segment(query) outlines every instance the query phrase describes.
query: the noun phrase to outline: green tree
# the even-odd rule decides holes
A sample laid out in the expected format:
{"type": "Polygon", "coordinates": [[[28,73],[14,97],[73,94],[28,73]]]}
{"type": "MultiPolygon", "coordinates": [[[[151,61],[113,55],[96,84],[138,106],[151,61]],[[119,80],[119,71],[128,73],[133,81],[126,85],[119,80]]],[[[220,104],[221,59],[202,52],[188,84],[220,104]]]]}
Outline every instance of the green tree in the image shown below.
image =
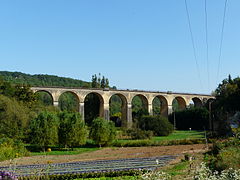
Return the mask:
{"type": "Polygon", "coordinates": [[[87,134],[87,128],[79,113],[71,113],[64,111],[65,112],[60,112],[59,117],[60,122],[59,125],[59,129],[58,133],[59,139],[59,144],[66,147],[70,147],[84,145],[86,142],[87,134]]]}
{"type": "Polygon", "coordinates": [[[116,137],[116,129],[113,122],[105,120],[106,119],[101,118],[97,118],[93,120],[90,132],[90,136],[95,142],[97,144],[101,147],[102,146],[107,145],[113,141],[116,137]]]}
{"type": "Polygon", "coordinates": [[[28,109],[21,103],[18,102],[14,99],[12,99],[2,95],[0,95],[0,136],[8,137],[11,138],[20,139],[24,138],[24,133],[27,127],[29,119],[28,109]]]}
{"type": "Polygon", "coordinates": [[[142,116],[140,119],[139,127],[143,130],[148,130],[153,131],[154,134],[160,136],[166,136],[173,132],[174,129],[172,124],[169,122],[167,118],[160,116],[153,116],[145,115],[147,116],[142,116]]]}
{"type": "Polygon", "coordinates": [[[32,144],[35,144],[40,146],[44,149],[48,146],[52,145],[56,145],[58,142],[58,117],[55,113],[47,112],[43,112],[39,114],[35,119],[31,120],[30,125],[30,140],[32,144]]]}

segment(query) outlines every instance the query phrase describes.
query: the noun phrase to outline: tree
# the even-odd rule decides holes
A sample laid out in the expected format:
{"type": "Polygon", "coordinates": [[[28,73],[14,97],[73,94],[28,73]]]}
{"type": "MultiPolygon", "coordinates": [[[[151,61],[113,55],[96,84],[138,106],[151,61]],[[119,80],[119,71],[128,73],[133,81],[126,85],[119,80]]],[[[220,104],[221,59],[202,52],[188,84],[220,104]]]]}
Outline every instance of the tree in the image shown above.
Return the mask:
{"type": "Polygon", "coordinates": [[[59,138],[59,144],[66,147],[67,146],[69,147],[78,146],[82,145],[86,143],[87,133],[87,128],[79,113],[71,113],[64,111],[59,114],[59,121],[60,121],[58,134],[59,138]]]}
{"type": "Polygon", "coordinates": [[[24,133],[27,127],[29,119],[28,109],[22,104],[18,102],[14,99],[12,99],[2,95],[0,95],[0,136],[2,136],[17,139],[23,139],[24,137],[24,133]]]}
{"type": "Polygon", "coordinates": [[[101,147],[102,146],[107,145],[113,141],[116,137],[116,129],[113,122],[105,120],[106,119],[101,118],[97,118],[93,120],[90,132],[90,136],[95,142],[97,144],[101,147]]]}
{"type": "Polygon", "coordinates": [[[92,88],[97,88],[97,78],[96,74],[94,75],[92,75],[92,80],[91,84],[92,88]]]}
{"type": "Polygon", "coordinates": [[[58,142],[58,117],[55,113],[47,112],[42,112],[34,119],[30,122],[30,139],[31,143],[41,146],[43,150],[48,146],[52,145],[56,145],[58,142]]]}
{"type": "Polygon", "coordinates": [[[142,116],[140,119],[139,125],[140,129],[144,130],[148,130],[153,131],[154,134],[160,136],[166,136],[173,132],[174,129],[172,124],[169,122],[167,118],[160,116],[154,116],[144,115],[146,116],[142,116]]]}
{"type": "Polygon", "coordinates": [[[219,85],[217,89],[215,90],[216,98],[213,102],[212,105],[212,109],[213,109],[212,113],[212,117],[214,122],[214,128],[220,136],[221,135],[226,135],[226,134],[231,132],[230,124],[229,120],[236,112],[240,111],[240,78],[238,77],[234,79],[233,80],[229,74],[228,78],[224,79],[219,85]]]}

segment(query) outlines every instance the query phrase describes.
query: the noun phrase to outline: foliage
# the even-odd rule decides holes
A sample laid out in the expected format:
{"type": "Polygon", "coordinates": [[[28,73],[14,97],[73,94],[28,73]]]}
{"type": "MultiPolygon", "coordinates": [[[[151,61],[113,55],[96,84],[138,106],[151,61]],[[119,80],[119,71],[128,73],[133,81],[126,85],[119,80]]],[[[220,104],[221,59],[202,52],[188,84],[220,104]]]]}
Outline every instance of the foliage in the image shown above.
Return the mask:
{"type": "Polygon", "coordinates": [[[35,119],[31,120],[30,125],[30,131],[31,143],[36,144],[37,144],[43,148],[44,148],[50,145],[54,145],[58,143],[58,118],[56,114],[55,113],[47,112],[43,112],[39,114],[35,119]]]}
{"type": "Polygon", "coordinates": [[[221,173],[217,171],[212,171],[207,167],[205,163],[201,163],[199,167],[197,167],[194,178],[196,180],[207,180],[205,179],[212,180],[239,180],[240,178],[240,169],[235,170],[230,168],[230,169],[223,170],[221,173]]]}
{"type": "Polygon", "coordinates": [[[58,134],[59,140],[59,144],[64,146],[67,147],[79,146],[85,144],[88,132],[87,134],[87,128],[79,113],[71,113],[64,111],[65,112],[60,112],[59,117],[59,129],[58,134]]]}
{"type": "Polygon", "coordinates": [[[14,158],[26,155],[28,155],[28,151],[25,149],[24,145],[21,141],[17,140],[15,140],[8,138],[3,138],[1,139],[0,140],[0,161],[11,159],[15,159],[14,158]]]}
{"type": "Polygon", "coordinates": [[[155,135],[162,136],[166,136],[173,132],[173,125],[169,122],[167,118],[160,116],[142,116],[144,117],[140,118],[139,127],[144,130],[149,130],[153,131],[155,135]]]}
{"type": "MultiPolygon", "coordinates": [[[[146,171],[142,170],[144,171],[134,170],[123,170],[121,171],[113,171],[99,172],[81,173],[64,174],[52,175],[45,176],[43,175],[38,177],[37,176],[38,180],[44,180],[47,178],[51,179],[52,180],[69,180],[81,178],[85,179],[86,178],[91,178],[108,177],[114,177],[131,176],[138,176],[144,172],[146,171]]],[[[24,177],[19,177],[19,180],[31,180],[37,177],[29,176],[22,176],[24,177]]]]}
{"type": "Polygon", "coordinates": [[[190,139],[172,140],[168,140],[160,141],[148,140],[144,139],[146,140],[118,140],[113,142],[112,145],[112,146],[119,147],[135,147],[152,146],[163,146],[178,145],[182,145],[199,144],[204,144],[205,142],[205,140],[203,139],[190,139]]]}
{"type": "Polygon", "coordinates": [[[27,108],[23,105],[15,100],[16,99],[11,99],[5,96],[1,95],[0,96],[0,132],[1,132],[0,136],[2,136],[12,138],[16,138],[20,139],[24,137],[24,133],[27,127],[29,119],[27,108]]]}
{"type": "Polygon", "coordinates": [[[105,120],[106,119],[101,118],[97,118],[93,120],[90,132],[90,136],[95,142],[97,144],[101,147],[102,146],[110,144],[116,137],[116,129],[113,122],[105,120]]]}
{"type": "MultiPolygon", "coordinates": [[[[204,130],[204,128],[207,129],[209,125],[209,113],[207,109],[205,108],[193,108],[195,107],[187,109],[181,111],[173,112],[175,113],[175,117],[176,127],[178,130],[187,130],[190,128],[196,130],[204,130]]],[[[172,124],[174,121],[174,114],[171,114],[169,117],[169,120],[172,124]]]]}
{"type": "Polygon", "coordinates": [[[206,155],[206,159],[208,163],[209,167],[215,170],[219,170],[221,171],[225,169],[231,168],[236,169],[240,169],[240,163],[239,165],[240,159],[240,150],[239,148],[240,144],[240,140],[237,138],[230,138],[222,141],[221,140],[214,142],[213,147],[213,148],[210,154],[206,155]]]}
{"type": "Polygon", "coordinates": [[[18,178],[11,173],[10,172],[0,171],[0,180],[18,180],[18,178]]]}
{"type": "Polygon", "coordinates": [[[109,88],[109,81],[107,77],[106,79],[103,75],[102,78],[100,72],[98,76],[96,74],[92,75],[91,87],[94,88],[109,88]]]}
{"type": "Polygon", "coordinates": [[[153,132],[151,131],[145,131],[140,129],[134,128],[136,129],[128,129],[127,131],[127,135],[131,137],[131,139],[151,139],[153,135],[153,132]]]}
{"type": "Polygon", "coordinates": [[[143,174],[139,179],[142,180],[170,180],[171,178],[172,177],[168,174],[164,172],[158,171],[150,171],[148,172],[143,174]]]}
{"type": "Polygon", "coordinates": [[[216,125],[215,130],[217,130],[218,134],[221,135],[225,135],[232,131],[231,130],[229,121],[229,117],[233,116],[237,111],[240,111],[240,78],[238,77],[234,79],[233,80],[229,74],[228,78],[223,80],[215,91],[216,97],[215,101],[213,101],[212,105],[213,113],[213,117],[212,117],[216,125]]]}
{"type": "Polygon", "coordinates": [[[24,85],[37,86],[43,87],[46,86],[51,86],[70,87],[90,87],[90,83],[83,81],[75,79],[69,78],[61,77],[50,75],[32,75],[19,72],[12,72],[4,71],[0,71],[0,75],[4,78],[3,79],[14,84],[24,85]]]}
{"type": "Polygon", "coordinates": [[[62,111],[77,112],[79,112],[79,101],[77,97],[72,93],[68,92],[66,92],[62,94],[59,98],[59,106],[62,111]]]}

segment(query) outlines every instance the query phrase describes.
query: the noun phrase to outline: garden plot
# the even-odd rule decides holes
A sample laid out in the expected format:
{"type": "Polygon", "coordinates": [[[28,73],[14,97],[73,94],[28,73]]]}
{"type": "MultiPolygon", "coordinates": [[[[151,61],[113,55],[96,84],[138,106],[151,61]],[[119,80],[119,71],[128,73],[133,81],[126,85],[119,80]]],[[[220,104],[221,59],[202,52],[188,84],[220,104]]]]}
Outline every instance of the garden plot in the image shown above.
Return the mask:
{"type": "Polygon", "coordinates": [[[165,156],[146,158],[133,158],[129,159],[109,160],[86,161],[85,162],[63,163],[50,164],[34,165],[27,165],[7,167],[0,167],[1,172],[2,171],[6,171],[14,173],[17,176],[32,176],[65,174],[78,174],[82,173],[101,172],[131,170],[140,170],[147,169],[152,170],[156,168],[161,167],[167,164],[172,160],[173,160],[178,156],[167,155],[165,156]]]}

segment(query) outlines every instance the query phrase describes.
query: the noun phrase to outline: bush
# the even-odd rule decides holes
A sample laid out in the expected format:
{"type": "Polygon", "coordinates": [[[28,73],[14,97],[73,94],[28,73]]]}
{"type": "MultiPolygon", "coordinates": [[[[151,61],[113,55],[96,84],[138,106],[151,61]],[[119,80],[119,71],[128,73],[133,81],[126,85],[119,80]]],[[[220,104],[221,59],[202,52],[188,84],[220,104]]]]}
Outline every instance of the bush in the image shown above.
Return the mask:
{"type": "Polygon", "coordinates": [[[92,138],[97,145],[102,146],[109,145],[116,137],[116,129],[113,122],[105,120],[106,119],[101,118],[97,118],[93,120],[92,125],[90,131],[90,138],[92,138]]]}
{"type": "Polygon", "coordinates": [[[146,131],[139,129],[128,129],[126,133],[128,133],[126,134],[132,138],[130,139],[151,139],[153,135],[153,132],[151,131],[146,131]]]}
{"type": "Polygon", "coordinates": [[[64,111],[59,114],[59,121],[60,119],[59,125],[59,129],[58,133],[59,139],[59,144],[65,147],[70,147],[84,145],[86,142],[87,137],[88,133],[87,132],[87,128],[79,113],[72,113],[64,111]]]}
{"type": "Polygon", "coordinates": [[[30,139],[32,144],[36,144],[42,147],[43,148],[45,148],[50,145],[56,145],[58,142],[58,117],[55,113],[47,112],[42,112],[34,119],[30,122],[30,139]]]}
{"type": "Polygon", "coordinates": [[[214,142],[212,151],[208,154],[207,154],[205,158],[208,162],[208,166],[212,169],[221,171],[229,168],[238,169],[240,169],[240,163],[239,165],[240,159],[240,147],[239,149],[240,144],[240,140],[236,138],[228,138],[230,139],[214,142]]]}
{"type": "Polygon", "coordinates": [[[172,124],[169,122],[167,118],[160,116],[149,116],[147,115],[142,117],[139,122],[139,127],[143,130],[148,130],[153,131],[154,135],[161,136],[166,136],[173,132],[174,129],[172,124]]]}
{"type": "MultiPolygon", "coordinates": [[[[205,108],[189,108],[191,109],[186,109],[181,111],[175,112],[176,128],[179,130],[187,130],[190,128],[194,129],[195,130],[203,130],[204,128],[208,129],[209,123],[209,113],[207,109],[205,108]]],[[[169,120],[172,124],[174,121],[174,114],[171,114],[169,117],[169,120]]]]}
{"type": "Polygon", "coordinates": [[[23,139],[24,137],[24,133],[27,127],[29,117],[27,113],[27,108],[23,105],[15,100],[2,95],[0,95],[0,111],[1,109],[0,118],[0,137],[6,137],[16,139],[23,139]]]}
{"type": "Polygon", "coordinates": [[[17,140],[15,140],[8,138],[4,138],[0,139],[0,161],[11,159],[13,159],[17,157],[28,155],[28,151],[25,149],[24,145],[21,141],[17,140]]]}

